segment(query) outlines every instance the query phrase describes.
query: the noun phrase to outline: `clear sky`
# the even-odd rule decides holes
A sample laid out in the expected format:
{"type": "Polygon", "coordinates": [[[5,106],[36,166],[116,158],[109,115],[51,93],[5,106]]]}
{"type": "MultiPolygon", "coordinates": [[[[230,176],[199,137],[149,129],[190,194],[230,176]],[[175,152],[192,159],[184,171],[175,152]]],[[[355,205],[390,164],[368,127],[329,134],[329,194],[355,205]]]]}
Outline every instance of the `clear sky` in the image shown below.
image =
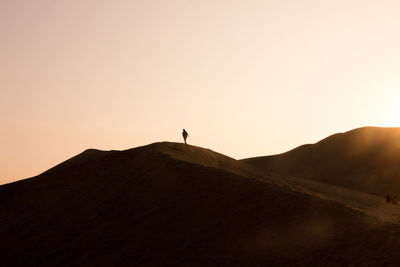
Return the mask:
{"type": "Polygon", "coordinates": [[[90,0],[0,0],[0,7],[0,165],[0,184],[36,175],[88,148],[108,149],[126,149],[159,141],[182,141],[181,132],[184,127],[190,134],[189,143],[211,149],[235,158],[240,158],[281,153],[305,143],[313,143],[331,134],[365,126],[400,126],[400,1],[312,0],[287,1],[247,0],[178,1],[90,0]]]}

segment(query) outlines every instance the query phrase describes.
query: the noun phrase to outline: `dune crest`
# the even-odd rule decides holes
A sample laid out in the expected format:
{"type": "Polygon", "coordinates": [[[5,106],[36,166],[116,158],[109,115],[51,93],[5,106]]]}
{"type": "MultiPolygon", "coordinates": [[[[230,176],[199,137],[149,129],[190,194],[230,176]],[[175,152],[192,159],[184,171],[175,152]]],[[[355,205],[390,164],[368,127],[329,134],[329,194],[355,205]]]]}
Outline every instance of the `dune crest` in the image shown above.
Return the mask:
{"type": "Polygon", "coordinates": [[[242,162],[204,148],[175,143],[164,142],[122,151],[102,151],[90,149],[60,164],[36,177],[0,186],[0,266],[9,266],[199,266],[298,266],[388,265],[399,262],[400,234],[399,226],[387,214],[393,214],[376,203],[378,197],[358,192],[338,194],[340,188],[297,178],[289,179],[262,174],[254,168],[242,162]],[[379,213],[388,216],[388,223],[375,217],[379,213]],[[372,207],[370,215],[364,206],[372,207]]]}
{"type": "Polygon", "coordinates": [[[291,176],[319,181],[381,196],[388,194],[393,195],[400,195],[400,128],[365,127],[346,132],[346,133],[335,134],[322,140],[315,144],[304,145],[282,154],[270,156],[252,158],[241,160],[244,162],[252,165],[266,172],[271,172],[283,176],[291,176]]]}

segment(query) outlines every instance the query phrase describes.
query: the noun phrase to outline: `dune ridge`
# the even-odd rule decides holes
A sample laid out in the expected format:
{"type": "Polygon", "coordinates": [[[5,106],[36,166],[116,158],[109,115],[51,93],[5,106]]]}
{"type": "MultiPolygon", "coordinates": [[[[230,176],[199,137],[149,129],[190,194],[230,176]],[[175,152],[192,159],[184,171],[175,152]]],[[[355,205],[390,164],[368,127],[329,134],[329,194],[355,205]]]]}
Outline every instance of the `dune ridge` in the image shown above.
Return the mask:
{"type": "Polygon", "coordinates": [[[241,160],[244,162],[254,166],[265,172],[270,172],[282,176],[291,176],[308,179],[340,186],[351,189],[383,196],[387,194],[400,196],[400,128],[364,127],[346,132],[332,135],[314,144],[303,145],[285,153],[276,155],[252,158],[241,160]]]}
{"type": "Polygon", "coordinates": [[[327,188],[321,183],[265,175],[245,163],[206,149],[182,144],[164,142],[122,151],[111,151],[87,150],[36,177],[5,185],[0,187],[0,266],[69,266],[73,265],[92,266],[321,266],[340,266],[347,265],[362,266],[391,265],[399,263],[400,233],[399,226],[393,221],[381,220],[364,210],[361,204],[374,203],[375,197],[354,195],[350,200],[336,194],[337,188],[327,188]],[[354,209],[354,203],[361,205],[354,209]]]}

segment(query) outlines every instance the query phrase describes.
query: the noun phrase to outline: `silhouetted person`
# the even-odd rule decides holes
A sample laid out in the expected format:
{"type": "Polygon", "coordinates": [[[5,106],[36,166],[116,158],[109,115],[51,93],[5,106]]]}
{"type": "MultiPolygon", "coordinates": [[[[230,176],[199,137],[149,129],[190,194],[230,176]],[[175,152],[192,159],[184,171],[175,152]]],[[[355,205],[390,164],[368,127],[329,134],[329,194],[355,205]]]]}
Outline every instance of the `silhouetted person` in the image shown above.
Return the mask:
{"type": "Polygon", "coordinates": [[[186,140],[189,135],[186,131],[184,128],[182,134],[185,144],[187,144],[186,140]]]}

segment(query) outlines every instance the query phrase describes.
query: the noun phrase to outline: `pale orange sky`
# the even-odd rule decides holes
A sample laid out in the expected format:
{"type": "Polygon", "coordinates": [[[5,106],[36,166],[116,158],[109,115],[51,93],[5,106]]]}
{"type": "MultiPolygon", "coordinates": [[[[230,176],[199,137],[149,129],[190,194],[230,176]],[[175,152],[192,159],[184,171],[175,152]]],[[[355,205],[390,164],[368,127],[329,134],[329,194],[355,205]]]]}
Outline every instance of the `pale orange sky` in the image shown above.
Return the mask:
{"type": "Polygon", "coordinates": [[[190,134],[189,143],[209,148],[235,158],[241,158],[280,153],[305,143],[313,143],[331,134],[367,125],[380,126],[399,126],[400,116],[400,15],[400,1],[328,1],[320,0],[298,1],[234,1],[230,0],[196,1],[129,1],[81,0],[61,1],[1,0],[0,5],[0,111],[1,117],[0,184],[36,175],[88,148],[108,149],[126,149],[159,141],[182,141],[181,131],[184,127],[190,134]]]}

